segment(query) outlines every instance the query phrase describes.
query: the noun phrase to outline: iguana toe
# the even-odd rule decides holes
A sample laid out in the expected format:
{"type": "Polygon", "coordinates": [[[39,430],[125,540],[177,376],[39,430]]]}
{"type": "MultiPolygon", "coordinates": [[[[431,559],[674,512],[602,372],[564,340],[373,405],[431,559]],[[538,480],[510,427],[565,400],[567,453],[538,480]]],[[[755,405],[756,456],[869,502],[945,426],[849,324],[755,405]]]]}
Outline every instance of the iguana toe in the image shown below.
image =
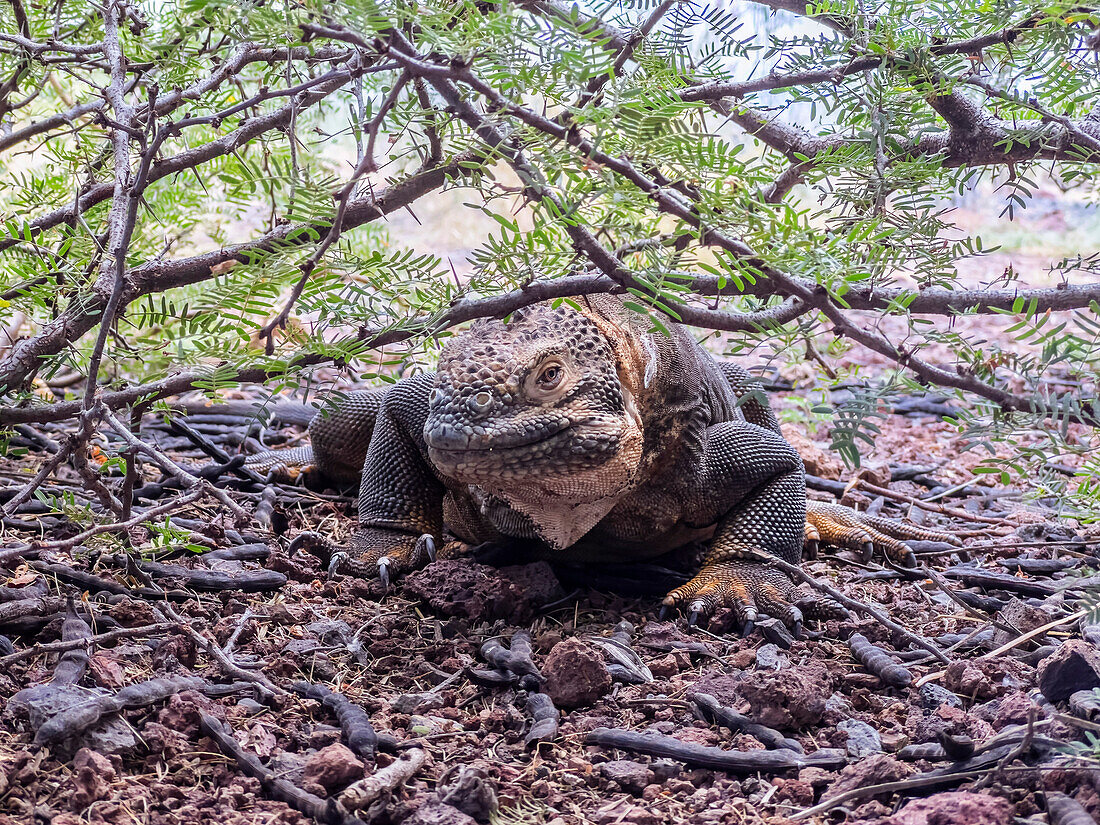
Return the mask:
{"type": "Polygon", "coordinates": [[[897,564],[908,567],[916,566],[915,557],[911,549],[902,542],[906,539],[941,541],[957,545],[961,542],[953,534],[930,530],[901,522],[861,513],[846,506],[808,501],[805,532],[806,546],[812,546],[819,542],[831,544],[858,552],[865,560],[869,560],[875,551],[881,552],[887,558],[897,564]]]}
{"type": "Polygon", "coordinates": [[[800,630],[803,619],[802,611],[789,601],[795,586],[784,574],[764,563],[735,560],[708,564],[688,583],[671,591],[663,601],[663,612],[679,607],[686,611],[690,625],[709,619],[719,607],[729,608],[734,614],[743,635],[751,632],[762,612],[781,621],[793,630],[800,630]]]}

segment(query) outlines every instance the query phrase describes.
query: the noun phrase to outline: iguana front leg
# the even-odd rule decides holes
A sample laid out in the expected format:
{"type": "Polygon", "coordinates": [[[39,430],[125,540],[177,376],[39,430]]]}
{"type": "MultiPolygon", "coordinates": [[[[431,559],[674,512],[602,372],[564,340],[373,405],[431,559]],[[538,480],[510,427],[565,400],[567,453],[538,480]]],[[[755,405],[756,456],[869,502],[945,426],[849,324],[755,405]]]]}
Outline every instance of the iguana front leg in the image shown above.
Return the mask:
{"type": "Polygon", "coordinates": [[[442,547],[444,486],[432,470],[427,458],[423,430],[433,378],[429,374],[404,380],[395,385],[382,397],[361,473],[359,501],[359,528],[352,536],[345,551],[334,547],[316,534],[302,534],[294,541],[299,547],[321,546],[332,555],[329,572],[344,573],[368,578],[379,577],[387,585],[392,575],[421,567],[434,557],[437,547],[442,547]]]}
{"type": "MultiPolygon", "coordinates": [[[[795,587],[788,577],[765,562],[770,555],[795,564],[801,557],[806,511],[804,472],[800,457],[778,433],[745,421],[717,423],[705,431],[699,483],[702,489],[725,495],[733,504],[718,523],[702,569],[690,582],[672,591],[664,600],[665,608],[684,607],[691,622],[710,617],[720,605],[732,609],[747,633],[761,612],[771,615],[797,630],[803,618],[802,610],[790,602],[795,587]]],[[[827,614],[825,608],[815,611],[815,615],[827,614]]]]}

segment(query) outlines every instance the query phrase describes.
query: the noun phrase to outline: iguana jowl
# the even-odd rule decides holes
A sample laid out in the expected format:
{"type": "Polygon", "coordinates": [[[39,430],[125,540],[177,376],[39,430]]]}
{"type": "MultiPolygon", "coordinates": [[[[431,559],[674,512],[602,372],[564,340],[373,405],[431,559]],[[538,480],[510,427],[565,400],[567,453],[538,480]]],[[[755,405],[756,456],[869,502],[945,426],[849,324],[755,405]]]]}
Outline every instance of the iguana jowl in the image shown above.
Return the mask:
{"type": "Polygon", "coordinates": [[[446,343],[436,374],[404,379],[385,391],[350,393],[333,414],[316,416],[310,426],[312,449],[264,453],[250,459],[252,467],[311,462],[337,480],[360,476],[359,529],[351,538],[344,572],[385,576],[423,566],[438,546],[442,556],[456,555],[469,546],[509,537],[529,540],[547,557],[576,561],[626,562],[654,557],[693,541],[708,542],[704,566],[691,581],[669,593],[664,605],[687,608],[693,621],[725,604],[749,627],[761,611],[797,627],[803,615],[790,601],[794,584],[765,560],[769,555],[797,564],[805,540],[821,540],[857,549],[876,548],[905,563],[910,552],[898,539],[951,537],[832,505],[807,504],[802,460],[784,438],[759,386],[741,367],[716,363],[683,328],[671,324],[670,335],[649,331],[649,321],[624,307],[616,297],[600,296],[576,298],[575,306],[540,304],[516,311],[507,321],[481,320],[446,343]]]}

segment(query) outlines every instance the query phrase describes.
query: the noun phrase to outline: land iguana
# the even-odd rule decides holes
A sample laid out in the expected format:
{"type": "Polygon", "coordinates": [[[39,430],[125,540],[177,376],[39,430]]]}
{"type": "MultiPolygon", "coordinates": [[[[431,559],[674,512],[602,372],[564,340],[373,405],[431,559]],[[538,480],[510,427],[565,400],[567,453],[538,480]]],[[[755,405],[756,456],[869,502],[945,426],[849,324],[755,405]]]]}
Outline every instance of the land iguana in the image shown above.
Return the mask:
{"type": "MultiPolygon", "coordinates": [[[[693,579],[668,593],[662,609],[686,608],[692,622],[709,617],[720,606],[730,607],[746,632],[763,612],[799,630],[803,611],[791,601],[795,584],[766,560],[771,556],[798,564],[805,542],[825,542],[867,552],[875,548],[897,563],[911,564],[911,552],[899,539],[953,540],[952,536],[806,499],[803,462],[784,437],[758,382],[739,366],[714,361],[683,327],[669,324],[669,335],[652,330],[648,319],[624,307],[619,298],[604,295],[577,298],[573,305],[542,303],[515,311],[507,320],[480,320],[445,344],[436,374],[404,378],[386,390],[349,393],[331,413],[315,415],[309,427],[312,446],[252,455],[247,464],[256,469],[311,465],[335,481],[360,481],[358,525],[337,568],[341,572],[384,578],[421,567],[437,555],[451,558],[481,543],[510,539],[528,540],[541,557],[574,562],[629,562],[648,559],[693,542],[707,542],[705,562],[693,579]]],[[[303,533],[294,544],[329,543],[316,533],[303,533]]],[[[823,617],[835,608],[821,602],[802,606],[823,617]]]]}

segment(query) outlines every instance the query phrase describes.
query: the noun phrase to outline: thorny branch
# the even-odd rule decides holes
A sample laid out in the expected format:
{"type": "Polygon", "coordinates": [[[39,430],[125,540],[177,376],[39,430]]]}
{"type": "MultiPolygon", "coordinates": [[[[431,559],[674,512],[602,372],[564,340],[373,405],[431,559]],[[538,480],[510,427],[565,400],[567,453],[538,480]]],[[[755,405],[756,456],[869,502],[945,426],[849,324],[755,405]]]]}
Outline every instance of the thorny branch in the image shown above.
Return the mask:
{"type": "MultiPolygon", "coordinates": [[[[725,331],[765,330],[811,314],[828,319],[834,331],[900,364],[926,382],[965,389],[1009,409],[1095,421],[1088,403],[1077,413],[1007,391],[992,380],[927,362],[915,352],[860,324],[852,309],[935,315],[1015,311],[1024,304],[1033,312],[1072,310],[1100,300],[1100,286],[1093,284],[972,290],[851,285],[840,299],[815,282],[768,265],[768,250],[752,248],[726,230],[715,228],[691,186],[629,159],[605,152],[572,115],[601,101],[609,83],[637,63],[637,47],[656,31],[675,2],[660,3],[630,32],[547,0],[525,0],[527,12],[590,38],[611,55],[611,69],[592,76],[574,106],[551,116],[515,102],[475,72],[477,61],[424,55],[400,32],[391,30],[388,45],[332,23],[303,25],[309,44],[274,48],[241,42],[224,61],[205,45],[215,62],[209,74],[188,86],[160,93],[124,58],[118,33],[119,7],[114,2],[104,9],[105,33],[102,43],[70,43],[56,36],[35,41],[26,30],[1,38],[31,61],[97,61],[112,80],[95,100],[77,103],[0,137],[0,152],[61,128],[79,130],[98,122],[108,130],[113,182],[88,181],[68,204],[27,221],[21,237],[0,238],[0,249],[13,248],[65,224],[82,223],[91,208],[110,200],[98,278],[34,335],[15,342],[0,360],[0,385],[11,391],[25,386],[43,364],[98,327],[82,401],[0,409],[0,423],[63,420],[96,409],[108,411],[192,389],[208,372],[194,368],[148,384],[97,393],[96,380],[115,318],[141,297],[212,279],[238,263],[312,244],[293,292],[276,318],[258,332],[273,347],[272,331],[286,322],[310,275],[344,232],[402,209],[453,181],[481,176],[503,158],[521,178],[528,198],[571,218],[562,225],[589,270],[489,297],[462,297],[440,312],[413,314],[397,324],[361,329],[348,341],[372,348],[443,330],[473,318],[504,315],[536,300],[600,292],[653,291],[648,280],[601,240],[597,226],[586,226],[576,205],[564,203],[529,156],[534,140],[549,138],[569,146],[599,170],[606,169],[646,194],[657,208],[689,230],[680,237],[730,253],[756,278],[737,285],[710,275],[674,274],[688,296],[752,295],[762,299],[762,309],[738,314],[690,299],[662,309],[689,324],[725,331]],[[127,265],[127,252],[144,192],[157,184],[197,170],[276,130],[293,129],[296,118],[367,74],[392,71],[395,81],[366,129],[368,141],[360,162],[337,194],[331,220],[284,224],[253,240],[186,257],[127,265]],[[379,192],[355,196],[363,177],[376,171],[374,144],[407,83],[427,118],[428,157],[420,168],[379,192]],[[239,78],[252,65],[288,66],[293,63],[324,70],[283,88],[268,88],[207,115],[163,120],[239,78]],[[446,158],[442,129],[453,114],[486,144],[446,158]],[[232,131],[162,157],[164,144],[192,128],[235,120],[232,131]],[[148,101],[134,106],[126,99],[145,83],[148,101]],[[131,171],[130,142],[143,145],[136,170],[131,171]],[[466,95],[467,87],[488,103],[482,113],[466,95]],[[263,103],[290,98],[286,104],[261,113],[263,103]]],[[[934,157],[945,167],[1054,159],[1082,163],[1100,158],[1100,118],[1064,118],[1035,101],[1023,100],[969,75],[926,98],[948,127],[880,148],[880,166],[915,157],[934,157]],[[1013,102],[1040,115],[1030,139],[962,93],[962,86],[977,87],[993,98],[1013,102]]],[[[831,85],[873,70],[911,73],[914,57],[898,52],[870,53],[858,30],[869,22],[812,12],[806,4],[765,2],[770,7],[808,16],[852,39],[852,49],[845,63],[734,82],[699,79],[675,65],[681,85],[674,93],[684,103],[705,103],[791,161],[758,198],[777,204],[830,152],[841,149],[853,138],[840,134],[821,136],[786,122],[753,101],[762,92],[831,85]]],[[[1050,22],[1032,14],[1001,30],[973,38],[927,44],[930,56],[971,55],[1017,40],[1050,22]]],[[[249,382],[329,360],[313,352],[302,352],[278,366],[236,369],[234,378],[249,382]]],[[[63,444],[43,479],[74,451],[63,444]]],[[[32,494],[40,478],[16,497],[16,508],[32,494]]]]}

